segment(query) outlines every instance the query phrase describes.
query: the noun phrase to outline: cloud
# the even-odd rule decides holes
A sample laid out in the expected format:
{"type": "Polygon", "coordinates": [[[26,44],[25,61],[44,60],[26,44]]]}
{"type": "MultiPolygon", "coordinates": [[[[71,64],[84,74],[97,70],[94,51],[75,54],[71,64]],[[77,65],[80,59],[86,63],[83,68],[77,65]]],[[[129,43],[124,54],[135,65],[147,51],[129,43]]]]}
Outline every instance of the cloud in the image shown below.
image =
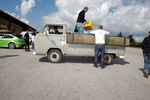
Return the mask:
{"type": "Polygon", "coordinates": [[[21,15],[24,17],[28,14],[35,5],[35,0],[22,0],[21,7],[20,5],[21,11],[21,15]]]}
{"type": "Polygon", "coordinates": [[[17,11],[19,10],[19,6],[17,5],[15,8],[16,12],[17,11]]]}
{"type": "Polygon", "coordinates": [[[146,36],[134,36],[133,38],[138,42],[142,42],[145,37],[146,36]]]}
{"type": "Polygon", "coordinates": [[[24,18],[20,18],[21,21],[27,24],[29,24],[29,20],[28,20],[24,18]]]}
{"type": "Polygon", "coordinates": [[[100,24],[104,25],[104,29],[114,33],[120,33],[118,32],[129,33],[136,33],[138,34],[145,33],[149,30],[150,26],[150,22],[149,17],[150,19],[150,12],[149,14],[150,8],[150,1],[141,2],[143,1],[141,0],[55,0],[56,7],[58,8],[58,11],[49,15],[43,17],[42,19],[44,23],[53,22],[59,22],[67,24],[68,28],[69,31],[73,31],[74,26],[76,22],[78,13],[86,6],[90,7],[89,8],[89,10],[86,14],[86,20],[91,21],[93,21],[95,25],[95,28],[100,24]]]}
{"type": "MultiPolygon", "coordinates": [[[[22,2],[20,6],[21,16],[20,20],[26,23],[27,24],[29,24],[29,20],[26,19],[26,16],[31,10],[35,5],[35,0],[22,0],[22,2]]],[[[16,6],[16,9],[18,9],[18,6],[16,6]]]]}
{"type": "Polygon", "coordinates": [[[29,20],[26,19],[16,15],[16,13],[14,12],[11,13],[7,11],[4,11],[7,13],[19,20],[20,20],[25,23],[28,24],[29,24],[29,20]]]}

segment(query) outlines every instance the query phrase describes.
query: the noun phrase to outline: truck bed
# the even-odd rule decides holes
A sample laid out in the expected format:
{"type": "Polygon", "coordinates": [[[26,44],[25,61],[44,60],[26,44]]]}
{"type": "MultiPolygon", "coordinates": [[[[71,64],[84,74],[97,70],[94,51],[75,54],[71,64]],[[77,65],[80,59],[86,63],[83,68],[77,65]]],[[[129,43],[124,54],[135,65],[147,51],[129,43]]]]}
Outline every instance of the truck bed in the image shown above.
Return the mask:
{"type": "MultiPolygon", "coordinates": [[[[94,46],[95,42],[95,36],[93,35],[83,34],[71,33],[67,33],[67,38],[66,36],[67,40],[66,38],[67,42],[66,40],[67,43],[76,44],[93,44],[94,46]]],[[[123,37],[118,37],[110,36],[106,36],[106,37],[105,41],[106,45],[119,46],[129,46],[130,40],[129,38],[123,37]]]]}

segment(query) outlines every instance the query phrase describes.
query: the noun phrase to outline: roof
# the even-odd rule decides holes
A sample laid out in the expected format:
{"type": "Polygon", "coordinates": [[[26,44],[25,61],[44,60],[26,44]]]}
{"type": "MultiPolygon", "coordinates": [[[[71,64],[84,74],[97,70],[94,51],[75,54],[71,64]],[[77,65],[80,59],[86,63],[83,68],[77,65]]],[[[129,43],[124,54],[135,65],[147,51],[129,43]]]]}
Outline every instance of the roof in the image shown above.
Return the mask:
{"type": "Polygon", "coordinates": [[[55,22],[50,22],[52,23],[45,23],[45,25],[50,25],[63,26],[63,25],[67,26],[67,24],[55,22]]]}
{"type": "Polygon", "coordinates": [[[11,22],[23,27],[23,30],[32,29],[32,30],[36,30],[36,29],[29,25],[16,18],[9,14],[1,10],[0,11],[0,17],[11,22]]]}
{"type": "Polygon", "coordinates": [[[11,32],[10,30],[0,30],[0,33],[4,33],[11,32]]]}

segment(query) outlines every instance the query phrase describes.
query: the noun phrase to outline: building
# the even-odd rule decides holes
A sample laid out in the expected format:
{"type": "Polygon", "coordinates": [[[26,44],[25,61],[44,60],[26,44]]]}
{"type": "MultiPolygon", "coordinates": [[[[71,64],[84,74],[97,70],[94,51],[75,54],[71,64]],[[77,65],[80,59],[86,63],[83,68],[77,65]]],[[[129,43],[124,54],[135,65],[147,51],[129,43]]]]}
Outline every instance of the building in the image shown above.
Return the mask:
{"type": "Polygon", "coordinates": [[[16,18],[9,14],[1,10],[0,11],[0,30],[8,30],[12,32],[13,33],[19,34],[20,33],[23,31],[28,30],[26,29],[36,30],[36,29],[29,25],[16,18]]]}

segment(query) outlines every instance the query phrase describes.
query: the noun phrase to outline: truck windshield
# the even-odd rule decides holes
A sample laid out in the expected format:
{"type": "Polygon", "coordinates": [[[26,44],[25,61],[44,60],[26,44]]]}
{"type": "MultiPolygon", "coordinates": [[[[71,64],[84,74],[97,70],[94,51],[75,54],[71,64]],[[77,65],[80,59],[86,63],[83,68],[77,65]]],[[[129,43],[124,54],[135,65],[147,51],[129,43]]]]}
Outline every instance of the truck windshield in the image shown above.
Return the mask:
{"type": "Polygon", "coordinates": [[[47,26],[45,26],[42,31],[43,34],[49,34],[49,27],[47,26]]]}

